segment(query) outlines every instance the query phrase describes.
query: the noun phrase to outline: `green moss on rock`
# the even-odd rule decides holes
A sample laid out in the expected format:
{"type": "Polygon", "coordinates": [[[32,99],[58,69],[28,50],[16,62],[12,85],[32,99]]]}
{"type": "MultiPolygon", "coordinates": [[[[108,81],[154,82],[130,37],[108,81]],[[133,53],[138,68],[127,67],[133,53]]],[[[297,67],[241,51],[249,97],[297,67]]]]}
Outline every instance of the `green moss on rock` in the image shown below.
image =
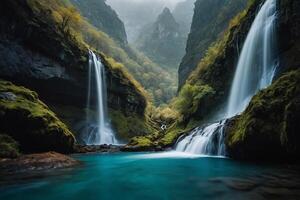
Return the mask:
{"type": "Polygon", "coordinates": [[[147,128],[147,125],[145,117],[137,115],[136,113],[122,113],[121,111],[115,110],[110,110],[109,114],[112,121],[112,124],[116,130],[118,134],[117,134],[120,139],[126,141],[135,136],[142,136],[146,135],[150,133],[150,130],[148,126],[147,128]]]}
{"type": "Polygon", "coordinates": [[[268,88],[260,92],[255,96],[254,96],[246,110],[238,117],[232,120],[228,129],[227,144],[229,152],[232,157],[244,159],[265,159],[294,158],[299,156],[300,150],[299,141],[300,137],[298,133],[299,129],[300,115],[300,69],[292,71],[284,75],[280,78],[268,88]]]}
{"type": "Polygon", "coordinates": [[[38,99],[38,95],[34,92],[26,88],[17,86],[5,81],[0,81],[0,131],[6,133],[19,142],[21,151],[28,152],[36,152],[49,151],[51,150],[61,152],[71,152],[73,149],[73,145],[75,140],[73,134],[68,129],[66,125],[58,119],[54,113],[42,102],[38,99]]]}
{"type": "Polygon", "coordinates": [[[19,150],[19,146],[17,142],[12,138],[9,136],[4,134],[0,134],[0,158],[15,158],[19,156],[20,154],[19,150]]]}

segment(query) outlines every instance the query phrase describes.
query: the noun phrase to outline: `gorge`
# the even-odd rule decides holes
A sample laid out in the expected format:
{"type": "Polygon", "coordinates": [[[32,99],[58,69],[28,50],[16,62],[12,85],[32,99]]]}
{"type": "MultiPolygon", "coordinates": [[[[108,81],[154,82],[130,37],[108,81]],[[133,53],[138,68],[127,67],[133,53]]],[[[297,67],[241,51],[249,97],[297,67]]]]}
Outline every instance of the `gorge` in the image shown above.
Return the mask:
{"type": "MultiPolygon", "coordinates": [[[[256,16],[243,45],[236,69],[232,84],[227,108],[225,113],[223,116],[228,119],[244,111],[253,96],[260,90],[265,88],[271,84],[276,70],[278,61],[276,57],[276,20],[276,0],[267,0],[262,6],[256,16]]],[[[226,156],[225,145],[225,140],[224,127],[227,120],[226,119],[203,128],[199,127],[194,130],[190,135],[178,142],[176,146],[176,150],[185,152],[209,155],[226,156]]]]}
{"type": "Polygon", "coordinates": [[[47,200],[60,199],[150,199],[300,199],[299,159],[300,151],[299,141],[300,103],[300,1],[294,0],[106,0],[2,0],[0,4],[0,199],[43,199],[47,200]]]}

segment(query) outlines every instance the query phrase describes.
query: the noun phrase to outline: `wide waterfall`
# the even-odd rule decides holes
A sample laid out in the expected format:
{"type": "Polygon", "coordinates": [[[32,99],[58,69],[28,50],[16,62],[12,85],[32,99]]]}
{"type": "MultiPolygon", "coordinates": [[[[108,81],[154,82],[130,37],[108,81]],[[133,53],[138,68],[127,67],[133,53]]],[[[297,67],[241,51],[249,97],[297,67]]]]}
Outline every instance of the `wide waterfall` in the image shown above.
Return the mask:
{"type": "MultiPolygon", "coordinates": [[[[276,40],[275,36],[276,16],[276,0],[266,0],[257,15],[251,27],[243,46],[239,59],[232,85],[228,103],[227,111],[224,115],[228,118],[232,117],[244,111],[253,96],[260,90],[270,85],[273,79],[277,65],[276,52],[276,40]]],[[[176,147],[176,151],[198,154],[222,156],[226,155],[224,140],[224,127],[226,120],[221,120],[220,122],[214,123],[204,127],[198,127],[187,136],[178,140],[176,147]]]]}
{"type": "Polygon", "coordinates": [[[89,75],[88,86],[87,109],[87,123],[86,121],[87,126],[85,130],[83,139],[86,144],[89,145],[114,144],[117,144],[117,141],[111,128],[109,121],[107,121],[107,90],[105,76],[105,69],[102,63],[100,58],[91,51],[89,53],[89,75]],[[93,107],[92,97],[96,97],[96,100],[93,107]],[[96,91],[96,96],[92,94],[96,91]]]}

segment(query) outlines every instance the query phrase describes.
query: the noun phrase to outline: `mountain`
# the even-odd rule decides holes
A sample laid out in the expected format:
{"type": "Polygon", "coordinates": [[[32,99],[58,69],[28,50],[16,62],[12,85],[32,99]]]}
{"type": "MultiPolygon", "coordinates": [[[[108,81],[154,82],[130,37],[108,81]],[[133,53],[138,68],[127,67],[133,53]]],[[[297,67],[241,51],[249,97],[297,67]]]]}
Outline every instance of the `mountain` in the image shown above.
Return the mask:
{"type": "Polygon", "coordinates": [[[175,19],[179,24],[182,31],[186,36],[187,37],[190,31],[192,21],[194,12],[194,4],[196,0],[186,0],[182,2],[180,2],[177,4],[172,12],[175,19]]]}
{"type": "Polygon", "coordinates": [[[190,33],[188,37],[186,48],[186,53],[183,58],[180,64],[178,72],[179,82],[179,89],[180,89],[192,71],[196,68],[199,61],[204,57],[209,46],[219,38],[228,26],[231,19],[238,13],[245,8],[247,4],[247,0],[216,0],[212,1],[202,0],[197,0],[195,4],[195,10],[191,27],[190,33]]]}
{"type": "Polygon", "coordinates": [[[72,3],[80,10],[81,14],[89,20],[91,24],[108,34],[110,36],[117,41],[122,44],[127,44],[127,37],[124,25],[122,21],[119,18],[116,12],[109,6],[105,3],[105,0],[71,0],[72,3]]]}
{"type": "Polygon", "coordinates": [[[116,10],[121,19],[125,24],[127,34],[129,43],[134,43],[137,39],[142,29],[147,25],[154,22],[159,14],[160,14],[164,7],[168,7],[172,10],[177,3],[182,0],[107,0],[106,3],[111,6],[115,10],[116,10]]]}
{"type": "Polygon", "coordinates": [[[180,26],[175,20],[171,12],[168,8],[164,8],[164,9],[153,24],[147,26],[140,34],[139,38],[136,42],[137,48],[142,51],[152,60],[157,63],[170,69],[176,69],[179,62],[181,58],[184,53],[184,44],[185,46],[184,36],[181,31],[180,26]]]}

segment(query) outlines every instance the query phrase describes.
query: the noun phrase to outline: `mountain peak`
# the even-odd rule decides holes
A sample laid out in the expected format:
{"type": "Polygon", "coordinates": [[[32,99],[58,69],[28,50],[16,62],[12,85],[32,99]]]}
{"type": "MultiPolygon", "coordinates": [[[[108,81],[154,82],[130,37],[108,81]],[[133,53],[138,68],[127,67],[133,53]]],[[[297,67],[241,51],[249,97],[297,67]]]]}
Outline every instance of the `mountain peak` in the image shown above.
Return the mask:
{"type": "Polygon", "coordinates": [[[177,23],[169,8],[167,7],[165,7],[162,12],[158,17],[156,23],[164,24],[164,25],[168,26],[172,25],[170,26],[177,26],[177,23]]]}

